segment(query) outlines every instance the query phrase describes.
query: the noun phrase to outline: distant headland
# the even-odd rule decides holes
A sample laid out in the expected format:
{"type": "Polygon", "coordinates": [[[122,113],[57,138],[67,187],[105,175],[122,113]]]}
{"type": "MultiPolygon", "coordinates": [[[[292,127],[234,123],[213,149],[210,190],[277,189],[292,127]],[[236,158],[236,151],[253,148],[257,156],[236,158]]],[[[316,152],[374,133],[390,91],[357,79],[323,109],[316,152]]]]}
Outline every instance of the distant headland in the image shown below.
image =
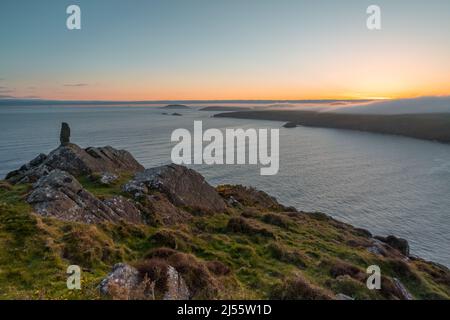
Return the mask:
{"type": "Polygon", "coordinates": [[[343,114],[328,112],[300,111],[296,110],[263,110],[259,111],[245,111],[221,113],[213,116],[216,117],[225,117],[247,119],[273,120],[278,121],[289,122],[291,126],[298,125],[310,127],[317,127],[354,130],[377,133],[398,135],[427,140],[431,140],[446,143],[450,143],[450,113],[409,114],[391,115],[343,114]]]}

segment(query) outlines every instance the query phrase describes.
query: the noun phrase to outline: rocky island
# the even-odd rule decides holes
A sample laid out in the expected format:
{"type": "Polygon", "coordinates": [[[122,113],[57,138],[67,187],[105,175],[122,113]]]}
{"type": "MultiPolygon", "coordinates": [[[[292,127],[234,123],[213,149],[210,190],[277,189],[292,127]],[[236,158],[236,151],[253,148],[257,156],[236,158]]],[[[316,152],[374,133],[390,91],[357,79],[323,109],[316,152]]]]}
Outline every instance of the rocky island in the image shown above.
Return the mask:
{"type": "Polygon", "coordinates": [[[408,241],[393,236],[378,237],[363,229],[359,229],[317,212],[305,212],[283,205],[266,193],[241,185],[224,185],[213,187],[196,171],[174,164],[146,169],[136,161],[129,152],[111,147],[82,148],[70,142],[70,129],[66,123],[61,130],[61,145],[47,155],[42,154],[8,175],[0,184],[0,299],[288,299],[450,299],[450,271],[444,266],[410,255],[408,241]],[[82,290],[68,290],[66,286],[68,265],[78,265],[82,270],[82,290]],[[368,290],[366,268],[376,264],[381,270],[381,289],[368,290]]]}

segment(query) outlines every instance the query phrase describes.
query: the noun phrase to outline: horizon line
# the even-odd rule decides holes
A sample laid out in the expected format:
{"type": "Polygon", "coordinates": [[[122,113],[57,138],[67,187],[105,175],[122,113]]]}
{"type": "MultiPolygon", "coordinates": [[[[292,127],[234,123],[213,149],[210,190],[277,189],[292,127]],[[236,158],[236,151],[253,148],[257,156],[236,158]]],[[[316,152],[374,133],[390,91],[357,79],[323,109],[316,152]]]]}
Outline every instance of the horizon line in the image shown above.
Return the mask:
{"type": "Polygon", "coordinates": [[[76,100],[29,98],[0,98],[0,104],[10,103],[17,104],[23,103],[42,104],[49,104],[47,103],[56,104],[143,104],[188,103],[316,103],[339,102],[368,102],[378,100],[389,100],[387,99],[374,98],[366,99],[293,99],[204,99],[206,100],[198,99],[180,99],[172,100],[168,99],[162,100],[76,100]]]}

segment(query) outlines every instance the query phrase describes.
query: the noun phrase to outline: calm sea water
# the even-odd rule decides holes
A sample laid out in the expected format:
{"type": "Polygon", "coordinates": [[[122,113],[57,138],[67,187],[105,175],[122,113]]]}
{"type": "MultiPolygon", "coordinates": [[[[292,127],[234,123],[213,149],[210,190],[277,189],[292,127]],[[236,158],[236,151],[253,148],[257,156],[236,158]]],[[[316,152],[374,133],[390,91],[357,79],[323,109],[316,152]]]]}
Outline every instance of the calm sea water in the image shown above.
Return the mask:
{"type": "MultiPolygon", "coordinates": [[[[277,197],[281,202],[306,211],[321,211],[341,220],[369,230],[375,234],[383,235],[394,234],[409,240],[413,254],[450,266],[450,145],[393,136],[340,130],[299,127],[294,129],[280,129],[280,172],[274,176],[260,176],[258,166],[193,166],[213,184],[229,183],[251,185],[277,197]]],[[[162,115],[162,110],[154,107],[104,106],[34,106],[30,107],[0,107],[0,177],[20,166],[42,152],[49,152],[58,145],[60,123],[66,120],[72,127],[72,141],[84,147],[109,145],[129,150],[144,166],[149,167],[169,163],[171,149],[170,134],[176,128],[186,128],[192,130],[194,120],[203,120],[204,128],[280,128],[280,122],[215,118],[210,117],[214,113],[194,110],[182,111],[183,117],[162,115]]]]}

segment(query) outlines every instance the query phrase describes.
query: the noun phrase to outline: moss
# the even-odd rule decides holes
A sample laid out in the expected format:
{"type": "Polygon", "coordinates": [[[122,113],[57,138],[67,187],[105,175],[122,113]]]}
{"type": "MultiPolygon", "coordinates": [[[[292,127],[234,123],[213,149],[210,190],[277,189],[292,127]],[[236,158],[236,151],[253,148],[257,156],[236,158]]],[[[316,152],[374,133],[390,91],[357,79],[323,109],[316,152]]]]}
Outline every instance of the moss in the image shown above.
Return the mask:
{"type": "Polygon", "coordinates": [[[111,198],[111,197],[120,195],[127,196],[122,190],[122,186],[128,181],[132,178],[133,174],[131,173],[122,173],[112,184],[106,185],[100,182],[101,176],[94,174],[95,175],[83,176],[77,177],[77,179],[83,186],[87,190],[97,197],[101,199],[111,198]]]}

